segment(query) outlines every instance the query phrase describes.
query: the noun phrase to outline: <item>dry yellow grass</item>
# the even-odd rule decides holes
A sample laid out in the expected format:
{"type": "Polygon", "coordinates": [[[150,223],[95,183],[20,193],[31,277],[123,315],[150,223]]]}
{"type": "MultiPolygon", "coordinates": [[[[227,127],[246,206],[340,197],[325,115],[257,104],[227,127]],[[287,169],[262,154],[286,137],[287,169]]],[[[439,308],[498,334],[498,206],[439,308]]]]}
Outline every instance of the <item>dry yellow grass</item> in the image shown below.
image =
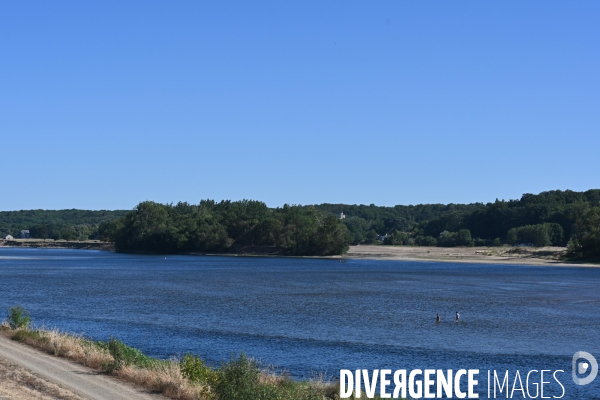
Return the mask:
{"type": "Polygon", "coordinates": [[[210,393],[209,388],[200,385],[192,384],[182,376],[178,362],[174,361],[161,364],[152,369],[141,369],[127,365],[114,373],[121,379],[144,387],[152,391],[161,393],[170,398],[183,400],[210,399],[210,393]]]}
{"type": "MultiPolygon", "coordinates": [[[[43,329],[34,331],[39,335],[28,335],[23,337],[20,341],[24,343],[53,355],[69,359],[89,367],[98,369],[104,364],[111,362],[113,358],[108,352],[93,345],[93,343],[79,336],[62,333],[57,330],[46,330],[43,329]]],[[[6,331],[8,336],[13,338],[24,330],[16,330],[14,331],[6,331]]]]}
{"type": "Polygon", "coordinates": [[[89,340],[83,337],[54,330],[37,329],[33,330],[25,329],[10,330],[7,326],[0,329],[4,335],[56,356],[65,358],[98,370],[107,371],[121,381],[131,383],[155,393],[160,393],[172,399],[185,400],[205,400],[230,399],[230,393],[235,393],[238,383],[235,378],[248,379],[245,383],[258,385],[271,391],[271,398],[300,399],[335,399],[340,390],[323,376],[318,376],[307,382],[294,382],[284,375],[278,374],[270,369],[254,370],[258,374],[256,383],[252,383],[252,368],[256,368],[256,364],[244,356],[227,364],[220,369],[215,370],[205,366],[199,358],[199,369],[203,365],[210,377],[200,381],[206,384],[198,383],[198,379],[191,380],[182,370],[188,375],[188,371],[178,359],[164,360],[153,360],[139,353],[133,357],[142,357],[125,363],[121,351],[138,352],[121,343],[110,342],[106,344],[89,340]],[[223,378],[233,372],[233,378],[223,378]],[[111,354],[115,354],[116,362],[111,354]]]}

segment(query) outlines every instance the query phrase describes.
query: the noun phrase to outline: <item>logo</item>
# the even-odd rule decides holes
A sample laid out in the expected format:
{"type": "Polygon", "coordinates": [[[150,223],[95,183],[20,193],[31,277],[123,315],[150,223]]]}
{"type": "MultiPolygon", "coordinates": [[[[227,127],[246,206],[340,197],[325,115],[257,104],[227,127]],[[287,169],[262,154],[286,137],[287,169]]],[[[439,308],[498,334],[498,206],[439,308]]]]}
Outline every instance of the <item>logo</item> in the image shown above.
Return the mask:
{"type": "Polygon", "coordinates": [[[589,353],[583,351],[579,351],[574,354],[572,361],[572,377],[575,384],[580,385],[586,385],[592,382],[596,378],[598,371],[598,364],[595,358],[589,353]],[[590,367],[591,365],[591,370],[588,376],[584,378],[581,378],[577,375],[582,375],[586,373],[590,367]],[[581,359],[585,359],[586,361],[577,362],[581,359]]]}

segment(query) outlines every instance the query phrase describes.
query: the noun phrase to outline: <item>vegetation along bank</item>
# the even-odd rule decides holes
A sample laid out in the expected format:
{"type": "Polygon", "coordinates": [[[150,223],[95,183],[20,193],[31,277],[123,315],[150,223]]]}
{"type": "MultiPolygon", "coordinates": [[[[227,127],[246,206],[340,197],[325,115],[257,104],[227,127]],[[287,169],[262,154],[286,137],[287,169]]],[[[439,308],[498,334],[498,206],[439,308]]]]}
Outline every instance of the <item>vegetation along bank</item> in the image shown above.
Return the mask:
{"type": "Polygon", "coordinates": [[[161,204],[148,201],[140,203],[131,211],[89,211],[75,210],[45,211],[41,210],[0,212],[0,234],[18,237],[23,230],[27,230],[30,237],[75,240],[95,239],[114,243],[117,251],[128,252],[177,253],[190,252],[213,253],[258,253],[305,256],[343,254],[350,245],[369,244],[383,244],[401,246],[436,246],[440,247],[517,245],[541,247],[548,246],[568,246],[567,258],[575,260],[600,260],[600,188],[582,192],[556,190],[535,194],[525,194],[518,200],[497,200],[491,203],[398,205],[391,207],[368,205],[325,204],[304,206],[297,205],[269,208],[264,202],[250,200],[218,202],[206,199],[196,205],[183,202],[175,204],[161,204]]]}
{"type": "Polygon", "coordinates": [[[126,381],[173,399],[192,400],[334,400],[339,398],[339,387],[336,383],[317,378],[307,381],[296,381],[282,374],[278,374],[242,353],[216,366],[209,366],[199,356],[187,354],[182,357],[163,360],[150,357],[114,338],[107,341],[96,341],[80,336],[52,330],[32,328],[28,314],[22,307],[17,306],[10,309],[6,320],[0,328],[2,334],[14,340],[36,348],[51,355],[64,358],[126,381]]]}

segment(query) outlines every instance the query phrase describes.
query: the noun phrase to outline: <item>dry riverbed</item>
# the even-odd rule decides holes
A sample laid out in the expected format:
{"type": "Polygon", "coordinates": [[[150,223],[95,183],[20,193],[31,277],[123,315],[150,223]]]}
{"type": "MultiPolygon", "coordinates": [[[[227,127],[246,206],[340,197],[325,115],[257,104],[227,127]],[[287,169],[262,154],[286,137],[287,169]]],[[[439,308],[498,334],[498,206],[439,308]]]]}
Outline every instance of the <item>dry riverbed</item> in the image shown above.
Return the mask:
{"type": "Polygon", "coordinates": [[[18,247],[41,248],[67,248],[71,249],[106,250],[114,250],[114,244],[109,242],[104,242],[97,240],[75,241],[44,239],[12,239],[10,240],[0,239],[0,247],[18,247]]]}
{"type": "Polygon", "coordinates": [[[479,263],[546,265],[564,266],[568,265],[579,266],[600,266],[599,264],[581,263],[568,262],[563,260],[567,250],[563,247],[514,247],[510,246],[492,247],[456,247],[452,248],[436,247],[425,247],[370,245],[351,246],[344,258],[353,258],[383,260],[418,260],[479,263]]]}
{"type": "MultiPolygon", "coordinates": [[[[350,246],[349,251],[341,258],[351,258],[385,260],[410,260],[485,263],[578,266],[600,267],[600,263],[589,263],[565,261],[567,247],[515,247],[511,246],[489,247],[455,247],[451,248],[437,247],[403,246],[368,245],[350,246]]],[[[114,250],[114,243],[95,240],[83,241],[72,241],[45,239],[20,239],[4,240],[0,239],[0,247],[62,248],[104,250],[114,250]]],[[[238,254],[230,253],[221,254],[187,253],[191,255],[246,256],[267,256],[278,257],[282,256],[280,250],[265,246],[249,246],[244,248],[240,248],[238,254]]]]}

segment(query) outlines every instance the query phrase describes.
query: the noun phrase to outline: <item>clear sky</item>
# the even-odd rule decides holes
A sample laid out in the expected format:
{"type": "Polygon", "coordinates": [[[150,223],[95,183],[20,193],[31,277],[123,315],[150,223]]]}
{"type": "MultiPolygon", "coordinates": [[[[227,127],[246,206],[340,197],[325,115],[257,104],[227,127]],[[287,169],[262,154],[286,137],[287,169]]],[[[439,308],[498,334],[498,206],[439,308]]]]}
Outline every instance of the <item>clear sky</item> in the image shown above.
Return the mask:
{"type": "Polygon", "coordinates": [[[0,3],[0,210],[81,208],[86,209],[130,209],[143,200],[167,202],[250,198],[265,201],[269,206],[330,202],[386,205],[428,203],[466,203],[518,198],[523,194],[556,189],[586,190],[600,187],[600,2],[596,1],[258,1],[102,1],[7,1],[0,3]]]}

